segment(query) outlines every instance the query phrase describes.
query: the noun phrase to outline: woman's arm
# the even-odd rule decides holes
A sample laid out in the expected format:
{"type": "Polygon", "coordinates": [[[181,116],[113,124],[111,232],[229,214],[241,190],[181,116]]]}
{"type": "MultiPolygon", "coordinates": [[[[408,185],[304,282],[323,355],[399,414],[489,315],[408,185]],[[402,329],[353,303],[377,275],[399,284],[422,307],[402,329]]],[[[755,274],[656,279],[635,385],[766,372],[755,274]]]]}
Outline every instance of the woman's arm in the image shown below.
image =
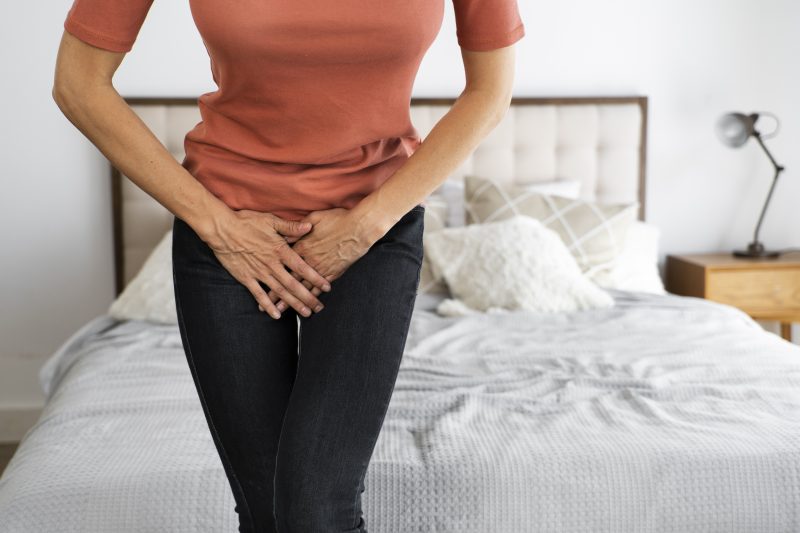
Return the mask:
{"type": "Polygon", "coordinates": [[[375,241],[388,231],[404,214],[421,202],[443,182],[469,155],[485,137],[505,116],[511,101],[514,72],[515,51],[513,45],[489,51],[472,51],[461,48],[466,77],[466,87],[449,111],[440,119],[411,157],[388,179],[377,189],[365,197],[350,210],[350,215],[362,228],[360,232],[375,241]]]}
{"type": "Polygon", "coordinates": [[[113,87],[112,78],[126,54],[104,50],[86,44],[65,31],[57,57],[52,95],[56,103],[64,114],[119,170],[171,212],[192,226],[205,241],[214,241],[215,235],[213,225],[232,215],[231,210],[197,181],[169,152],[113,87]]]}
{"type": "Polygon", "coordinates": [[[278,311],[256,280],[264,282],[301,313],[304,306],[314,309],[321,303],[309,290],[286,271],[284,264],[313,282],[314,286],[329,288],[329,282],[302,259],[280,234],[298,238],[311,229],[311,225],[286,220],[268,213],[235,212],[210,192],[177,161],[113,87],[112,78],[126,54],[91,46],[65,31],[58,52],[52,96],[64,114],[123,174],[176,216],[187,222],[218,255],[226,268],[251,291],[261,307],[272,313],[278,311]]]}
{"type": "MultiPolygon", "coordinates": [[[[461,49],[466,75],[466,87],[452,107],[437,123],[411,157],[388,179],[377,189],[365,197],[344,216],[355,238],[365,249],[378,240],[411,209],[421,202],[447,178],[502,119],[507,111],[512,97],[515,52],[514,47],[510,46],[484,51],[461,49]]],[[[304,280],[303,285],[311,289],[313,294],[319,294],[319,288],[312,288],[309,282],[304,280]]],[[[278,309],[285,310],[286,302],[277,301],[278,309]]],[[[302,279],[299,274],[293,273],[294,278],[302,279]]]]}

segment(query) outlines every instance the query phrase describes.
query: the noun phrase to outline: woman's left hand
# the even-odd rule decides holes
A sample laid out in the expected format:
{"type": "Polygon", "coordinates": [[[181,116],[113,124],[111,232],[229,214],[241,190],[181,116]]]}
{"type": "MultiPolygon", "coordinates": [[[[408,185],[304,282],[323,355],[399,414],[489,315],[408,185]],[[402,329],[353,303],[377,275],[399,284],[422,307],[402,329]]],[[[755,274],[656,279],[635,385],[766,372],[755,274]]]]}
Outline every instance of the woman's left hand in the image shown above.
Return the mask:
{"type": "MultiPolygon", "coordinates": [[[[301,220],[311,223],[313,227],[310,231],[295,241],[292,247],[309,265],[331,282],[341,276],[349,267],[369,250],[373,242],[359,231],[352,218],[348,217],[348,209],[339,207],[325,210],[312,211],[301,220]]],[[[290,272],[294,277],[302,282],[316,296],[323,292],[295,272],[290,272]]],[[[288,305],[281,300],[274,291],[269,291],[268,295],[282,313],[288,305]]]]}

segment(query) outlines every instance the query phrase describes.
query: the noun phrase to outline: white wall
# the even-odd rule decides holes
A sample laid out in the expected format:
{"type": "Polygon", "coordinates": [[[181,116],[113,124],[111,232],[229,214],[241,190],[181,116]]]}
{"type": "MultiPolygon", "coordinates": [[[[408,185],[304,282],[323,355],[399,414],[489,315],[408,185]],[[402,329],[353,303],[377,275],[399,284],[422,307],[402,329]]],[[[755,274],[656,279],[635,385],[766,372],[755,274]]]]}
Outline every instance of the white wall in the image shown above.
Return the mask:
{"type": "MultiPolygon", "coordinates": [[[[780,136],[767,142],[788,170],[779,183],[762,229],[762,240],[770,247],[800,246],[800,210],[800,151],[791,150],[800,138],[800,73],[795,64],[800,51],[800,3],[790,0],[603,0],[560,0],[553,2],[518,0],[528,35],[519,43],[516,95],[591,95],[642,94],[650,96],[647,220],[662,228],[662,255],[672,253],[725,250],[746,245],[772,177],[769,163],[754,142],[737,151],[721,146],[712,129],[718,115],[729,110],[770,110],[784,119],[780,136]]],[[[33,421],[43,400],[35,375],[41,364],[78,327],[106,310],[113,297],[112,245],[107,161],[60,112],[50,97],[55,56],[70,0],[16,3],[1,20],[3,80],[0,90],[0,154],[3,160],[0,205],[1,273],[0,284],[0,439],[21,434],[33,421]],[[5,417],[3,411],[22,414],[22,419],[5,417]]],[[[134,49],[123,62],[114,84],[123,95],[194,96],[214,89],[208,68],[208,58],[191,17],[187,2],[155,1],[134,49]]],[[[443,0],[448,8],[444,27],[423,64],[415,88],[415,96],[456,96],[464,83],[450,0],[443,0]]]]}

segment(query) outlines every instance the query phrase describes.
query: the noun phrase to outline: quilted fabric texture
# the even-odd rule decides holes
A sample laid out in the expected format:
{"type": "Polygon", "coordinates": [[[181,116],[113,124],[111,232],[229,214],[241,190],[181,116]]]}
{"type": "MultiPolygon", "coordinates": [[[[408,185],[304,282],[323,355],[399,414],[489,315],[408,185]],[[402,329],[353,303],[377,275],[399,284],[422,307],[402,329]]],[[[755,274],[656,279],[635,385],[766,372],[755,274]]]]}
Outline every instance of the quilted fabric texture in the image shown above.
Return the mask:
{"type": "Polygon", "coordinates": [[[441,314],[454,316],[482,312],[500,312],[520,309],[544,312],[565,312],[613,306],[613,298],[582,274],[576,262],[556,232],[546,227],[536,219],[523,215],[518,215],[500,221],[445,229],[430,234],[424,246],[435,272],[441,273],[454,297],[443,300],[436,310],[441,314]]]}
{"type": "MultiPolygon", "coordinates": [[[[369,533],[797,533],[800,497],[800,348],[763,329],[740,309],[700,298],[611,291],[616,307],[569,314],[514,313],[444,318],[433,312],[415,310],[399,375],[367,475],[363,505],[369,533]]],[[[45,363],[38,378],[49,399],[40,421],[31,429],[0,480],[0,531],[7,533],[236,533],[235,504],[204,417],[182,347],[178,328],[133,321],[117,324],[102,315],[82,328],[45,363]]]]}
{"type": "Polygon", "coordinates": [[[170,228],[165,234],[159,243],[150,254],[140,270],[111,305],[108,312],[111,316],[119,320],[144,320],[156,323],[177,324],[177,314],[174,296],[171,253],[172,247],[172,231],[170,228]]]}
{"type": "Polygon", "coordinates": [[[476,176],[465,176],[465,204],[467,224],[473,224],[501,220],[521,214],[535,218],[558,233],[576,260],[582,272],[591,279],[612,270],[622,250],[628,229],[637,218],[639,202],[620,204],[601,204],[587,200],[570,198],[542,193],[532,189],[515,186],[503,186],[490,179],[476,176]]]}

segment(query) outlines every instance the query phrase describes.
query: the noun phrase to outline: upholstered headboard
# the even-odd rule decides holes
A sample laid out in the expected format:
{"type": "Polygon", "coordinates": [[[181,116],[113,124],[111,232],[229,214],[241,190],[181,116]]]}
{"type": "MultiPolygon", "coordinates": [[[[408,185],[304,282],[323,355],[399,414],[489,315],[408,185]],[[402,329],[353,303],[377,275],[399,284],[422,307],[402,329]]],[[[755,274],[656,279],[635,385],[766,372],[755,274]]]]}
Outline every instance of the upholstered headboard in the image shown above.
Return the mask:
{"type": "MultiPolygon", "coordinates": [[[[560,179],[576,179],[582,182],[580,197],[610,203],[640,201],[639,220],[645,220],[645,193],[647,98],[640,96],[610,97],[514,98],[505,118],[448,179],[461,181],[466,174],[486,175],[506,183],[527,183],[560,179]]],[[[171,227],[173,214],[112,167],[112,200],[117,295],[139,270],[154,247],[171,227]]],[[[201,119],[196,98],[129,98],[125,99],[179,162],[184,158],[184,137],[201,119]]],[[[413,98],[411,104],[411,120],[423,138],[455,102],[455,98],[413,98]]]]}

